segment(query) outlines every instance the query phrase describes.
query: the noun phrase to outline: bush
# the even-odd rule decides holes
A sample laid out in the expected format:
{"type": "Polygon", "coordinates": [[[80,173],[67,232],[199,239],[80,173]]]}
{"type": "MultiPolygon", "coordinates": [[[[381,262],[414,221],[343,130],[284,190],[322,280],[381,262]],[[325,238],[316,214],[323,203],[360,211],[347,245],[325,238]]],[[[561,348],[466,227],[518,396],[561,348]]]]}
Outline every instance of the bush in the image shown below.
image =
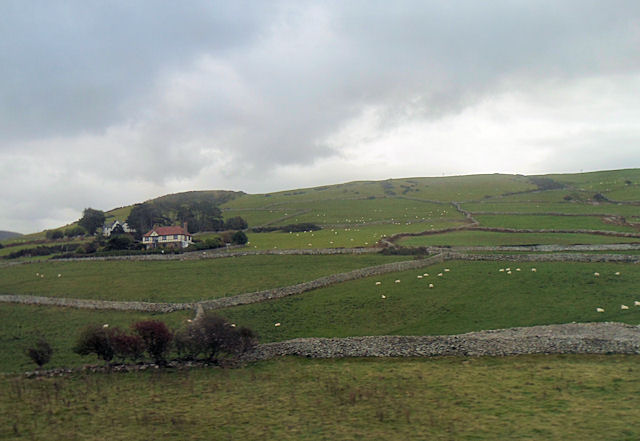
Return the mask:
{"type": "Polygon", "coordinates": [[[229,219],[224,223],[224,227],[229,230],[243,230],[247,228],[248,224],[246,220],[239,216],[237,216],[229,219]]]}
{"type": "Polygon", "coordinates": [[[207,360],[216,360],[220,354],[233,355],[243,353],[257,344],[257,338],[254,332],[248,328],[238,328],[233,325],[223,318],[212,314],[206,314],[176,334],[176,347],[180,354],[191,358],[195,358],[202,354],[207,360]]]}
{"type": "Polygon", "coordinates": [[[149,320],[135,323],[132,327],[135,332],[139,335],[143,342],[145,349],[157,365],[166,363],[165,357],[169,350],[173,335],[164,323],[160,321],[149,320]]]}
{"type": "Polygon", "coordinates": [[[48,239],[54,240],[56,239],[60,239],[64,237],[64,235],[63,231],[59,230],[47,230],[44,236],[48,239]]]}
{"type": "Polygon", "coordinates": [[[137,335],[131,335],[120,332],[116,332],[111,337],[111,344],[114,352],[114,356],[120,359],[124,362],[127,358],[135,362],[143,357],[145,346],[141,337],[137,335]]]}
{"type": "Polygon", "coordinates": [[[107,362],[113,359],[114,353],[114,349],[112,345],[111,338],[113,334],[113,330],[109,330],[108,325],[89,325],[83,329],[73,350],[77,354],[84,356],[91,354],[95,354],[101,359],[107,362]]]}
{"type": "Polygon", "coordinates": [[[43,338],[39,338],[35,343],[34,347],[28,348],[26,352],[29,357],[33,362],[37,364],[39,368],[50,361],[53,350],[47,341],[43,338]]]}
{"type": "Polygon", "coordinates": [[[243,245],[247,243],[248,239],[246,235],[243,231],[236,231],[231,238],[231,242],[234,244],[239,245],[243,245]]]}
{"type": "Polygon", "coordinates": [[[73,237],[82,236],[86,234],[86,232],[82,227],[78,226],[68,227],[64,232],[65,237],[73,237]]]}

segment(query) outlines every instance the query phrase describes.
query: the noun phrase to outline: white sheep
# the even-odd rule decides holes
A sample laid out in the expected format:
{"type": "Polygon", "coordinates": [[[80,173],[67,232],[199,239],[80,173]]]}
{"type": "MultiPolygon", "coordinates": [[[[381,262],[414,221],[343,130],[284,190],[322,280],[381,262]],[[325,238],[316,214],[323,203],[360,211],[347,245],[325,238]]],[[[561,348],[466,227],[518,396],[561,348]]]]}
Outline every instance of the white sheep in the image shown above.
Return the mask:
{"type": "Polygon", "coordinates": [[[103,328],[105,328],[105,329],[109,327],[109,324],[103,324],[103,328]]]}
{"type": "Polygon", "coordinates": [[[444,272],[448,272],[451,270],[449,268],[445,268],[444,271],[444,272]]]}
{"type": "Polygon", "coordinates": [[[615,272],[615,275],[618,276],[620,275],[620,272],[615,272]]]}
{"type": "Polygon", "coordinates": [[[516,268],[516,272],[517,270],[518,272],[522,270],[520,268],[516,268]]]}
{"type": "Polygon", "coordinates": [[[594,272],[594,276],[597,277],[601,276],[600,275],[598,272],[594,272]]]}
{"type": "Polygon", "coordinates": [[[398,279],[394,281],[396,282],[394,283],[398,283],[402,282],[398,279]]]}
{"type": "Polygon", "coordinates": [[[384,294],[382,295],[381,296],[382,299],[386,299],[386,297],[384,294]]]}
{"type": "Polygon", "coordinates": [[[621,306],[621,310],[627,310],[630,308],[626,305],[622,304],[621,306]]]}
{"type": "Polygon", "coordinates": [[[499,271],[499,272],[503,272],[506,270],[504,268],[500,268],[499,271]]]}
{"type": "Polygon", "coordinates": [[[428,277],[430,275],[428,273],[424,273],[423,275],[424,277],[428,277]]]}
{"type": "Polygon", "coordinates": [[[58,274],[57,277],[59,278],[63,275],[60,274],[58,274]]]}
{"type": "Polygon", "coordinates": [[[596,307],[596,312],[601,313],[605,312],[606,311],[602,308],[598,307],[597,309],[596,307]]]}
{"type": "Polygon", "coordinates": [[[443,273],[438,273],[437,275],[438,277],[442,277],[443,275],[443,273]]]}
{"type": "Polygon", "coordinates": [[[381,285],[381,282],[379,281],[377,281],[376,280],[375,285],[381,285]]]}
{"type": "Polygon", "coordinates": [[[531,272],[536,272],[537,271],[536,268],[531,268],[531,272]]]}
{"type": "Polygon", "coordinates": [[[428,288],[434,288],[434,286],[431,282],[428,286],[430,287],[428,288]]]}
{"type": "Polygon", "coordinates": [[[279,327],[282,325],[280,324],[282,323],[278,322],[274,324],[275,327],[279,327]]]}
{"type": "Polygon", "coordinates": [[[634,301],[634,306],[640,306],[640,301],[634,301]]]}
{"type": "Polygon", "coordinates": [[[418,279],[422,279],[424,277],[422,275],[418,275],[417,277],[418,279]]]}
{"type": "Polygon", "coordinates": [[[505,272],[509,275],[510,275],[513,273],[510,271],[505,272]]]}

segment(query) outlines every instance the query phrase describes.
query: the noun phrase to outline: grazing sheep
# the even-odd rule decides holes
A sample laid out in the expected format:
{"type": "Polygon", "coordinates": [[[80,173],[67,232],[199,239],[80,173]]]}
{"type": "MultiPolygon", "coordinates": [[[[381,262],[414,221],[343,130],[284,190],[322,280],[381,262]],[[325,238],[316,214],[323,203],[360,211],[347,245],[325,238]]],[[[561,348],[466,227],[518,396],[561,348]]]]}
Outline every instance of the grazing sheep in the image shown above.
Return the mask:
{"type": "Polygon", "coordinates": [[[434,286],[431,282],[428,286],[430,287],[428,288],[434,288],[434,286]]]}
{"type": "Polygon", "coordinates": [[[386,299],[386,297],[384,294],[382,295],[381,296],[382,299],[386,299]]]}
{"type": "Polygon", "coordinates": [[[511,268],[507,268],[504,270],[509,271],[511,270],[511,268]]]}
{"type": "Polygon", "coordinates": [[[57,277],[60,278],[61,276],[61,274],[58,274],[57,277]]]}
{"type": "Polygon", "coordinates": [[[430,275],[428,273],[424,273],[423,275],[424,277],[428,277],[430,275]]]}
{"type": "Polygon", "coordinates": [[[438,277],[442,277],[443,275],[443,273],[438,273],[437,275],[438,277]]]}
{"type": "Polygon", "coordinates": [[[278,322],[274,324],[275,327],[279,327],[282,325],[280,324],[282,323],[278,322]]]}
{"type": "Polygon", "coordinates": [[[41,275],[38,273],[36,273],[36,277],[39,277],[41,275]]]}
{"type": "Polygon", "coordinates": [[[444,272],[448,272],[451,270],[449,268],[445,268],[444,271],[444,272]]]}
{"type": "Polygon", "coordinates": [[[601,313],[605,312],[606,311],[602,308],[598,307],[597,309],[596,307],[596,312],[601,313]]]}
{"type": "Polygon", "coordinates": [[[422,275],[418,275],[417,277],[418,279],[422,279],[424,277],[422,275]]]}
{"type": "Polygon", "coordinates": [[[375,282],[375,285],[381,285],[381,283],[382,282],[379,281],[375,282]]]}
{"type": "Polygon", "coordinates": [[[396,282],[394,283],[398,283],[402,282],[398,279],[394,281],[396,282]]]}
{"type": "Polygon", "coordinates": [[[507,271],[506,273],[509,275],[513,274],[512,273],[512,271],[507,271]]]}
{"type": "Polygon", "coordinates": [[[516,272],[517,270],[518,272],[522,270],[520,268],[516,268],[516,272]]]}
{"type": "Polygon", "coordinates": [[[594,272],[594,276],[597,277],[601,276],[600,275],[598,272],[594,272]]]}
{"type": "Polygon", "coordinates": [[[235,323],[231,323],[230,326],[234,328],[236,327],[236,324],[235,323]]]}
{"type": "Polygon", "coordinates": [[[536,272],[537,271],[536,268],[531,268],[532,273],[533,272],[536,272]]]}
{"type": "Polygon", "coordinates": [[[615,272],[615,275],[618,276],[620,275],[620,272],[615,272]]]}
{"type": "Polygon", "coordinates": [[[640,301],[634,301],[634,306],[640,306],[640,301]]]}
{"type": "Polygon", "coordinates": [[[499,272],[503,272],[506,270],[504,268],[500,268],[499,271],[499,272]]]}
{"type": "Polygon", "coordinates": [[[621,306],[621,310],[627,310],[630,308],[626,305],[622,304],[621,306]]]}
{"type": "Polygon", "coordinates": [[[44,278],[44,274],[42,274],[41,273],[40,278],[44,278]]]}
{"type": "Polygon", "coordinates": [[[104,323],[103,328],[108,328],[109,326],[109,324],[105,324],[104,323]]]}

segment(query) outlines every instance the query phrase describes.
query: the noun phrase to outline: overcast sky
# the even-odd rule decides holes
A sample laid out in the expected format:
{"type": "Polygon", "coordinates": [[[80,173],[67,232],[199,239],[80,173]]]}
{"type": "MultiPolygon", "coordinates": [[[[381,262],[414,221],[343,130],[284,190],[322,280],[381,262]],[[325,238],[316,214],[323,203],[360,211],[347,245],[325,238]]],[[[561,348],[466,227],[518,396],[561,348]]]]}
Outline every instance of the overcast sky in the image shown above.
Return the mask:
{"type": "Polygon", "coordinates": [[[241,190],[256,193],[366,179],[498,172],[532,174],[640,167],[640,4],[637,0],[385,1],[176,1],[1,0],[0,11],[0,229],[26,233],[56,227],[78,219],[85,207],[107,210],[177,191],[213,189],[241,190]]]}

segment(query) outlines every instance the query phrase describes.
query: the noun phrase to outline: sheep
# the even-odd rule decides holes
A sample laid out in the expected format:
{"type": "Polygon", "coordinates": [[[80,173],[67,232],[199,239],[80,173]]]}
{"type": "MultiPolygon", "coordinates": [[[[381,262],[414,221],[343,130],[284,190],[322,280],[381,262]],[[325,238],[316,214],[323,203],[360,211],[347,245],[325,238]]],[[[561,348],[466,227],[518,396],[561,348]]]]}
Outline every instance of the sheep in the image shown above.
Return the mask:
{"type": "Polygon", "coordinates": [[[41,276],[40,275],[37,271],[36,276],[37,277],[41,276]]]}
{"type": "Polygon", "coordinates": [[[596,307],[596,312],[601,313],[605,312],[606,311],[602,308],[598,307],[597,309],[596,307]]]}
{"type": "Polygon", "coordinates": [[[504,268],[500,268],[499,271],[499,272],[503,272],[506,270],[504,268]]]}
{"type": "Polygon", "coordinates": [[[109,324],[103,324],[103,328],[105,328],[105,329],[109,327],[109,324]]]}
{"type": "Polygon", "coordinates": [[[384,294],[382,295],[381,296],[382,299],[386,299],[386,297],[384,294]]]}
{"type": "Polygon", "coordinates": [[[626,305],[622,304],[621,306],[621,310],[627,310],[630,308],[626,305]]]}
{"type": "Polygon", "coordinates": [[[59,278],[62,276],[60,273],[56,276],[59,278]]]}
{"type": "Polygon", "coordinates": [[[398,283],[402,282],[398,279],[394,281],[396,282],[394,283],[398,283]]]}
{"type": "Polygon", "coordinates": [[[620,272],[615,272],[615,275],[618,276],[620,275],[620,272]]]}
{"type": "Polygon", "coordinates": [[[505,272],[509,275],[510,275],[513,273],[510,271],[505,272]]]}
{"type": "Polygon", "coordinates": [[[275,327],[279,327],[282,325],[280,324],[282,323],[278,322],[274,324],[275,327]]]}
{"type": "Polygon", "coordinates": [[[438,277],[442,277],[443,275],[443,273],[438,273],[437,275],[438,277]]]}
{"type": "Polygon", "coordinates": [[[422,279],[424,277],[422,275],[418,275],[417,277],[418,279],[422,279]]]}
{"type": "Polygon", "coordinates": [[[382,282],[379,281],[375,282],[375,285],[381,285],[381,283],[382,282]]]}
{"type": "Polygon", "coordinates": [[[451,270],[449,268],[445,268],[444,271],[444,272],[448,272],[451,270]]]}
{"type": "Polygon", "coordinates": [[[520,268],[516,268],[516,272],[517,270],[518,272],[522,270],[520,268]]]}
{"type": "Polygon", "coordinates": [[[531,268],[531,272],[536,272],[537,271],[536,268],[531,268]]]}
{"type": "Polygon", "coordinates": [[[236,324],[235,323],[231,323],[230,326],[234,328],[236,327],[236,324]]]}
{"type": "Polygon", "coordinates": [[[601,276],[600,275],[598,272],[594,272],[594,276],[597,277],[601,276]]]}
{"type": "Polygon", "coordinates": [[[430,275],[428,273],[424,273],[423,275],[424,277],[428,277],[430,275]]]}
{"type": "Polygon", "coordinates": [[[428,286],[430,288],[434,288],[434,286],[431,282],[428,286]]]}

